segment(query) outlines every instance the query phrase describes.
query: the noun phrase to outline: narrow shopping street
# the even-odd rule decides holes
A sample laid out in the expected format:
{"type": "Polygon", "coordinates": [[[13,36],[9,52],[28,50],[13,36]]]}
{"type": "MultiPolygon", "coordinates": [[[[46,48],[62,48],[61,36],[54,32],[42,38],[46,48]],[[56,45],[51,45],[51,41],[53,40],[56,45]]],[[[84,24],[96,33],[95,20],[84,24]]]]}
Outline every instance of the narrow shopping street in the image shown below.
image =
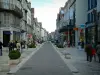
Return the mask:
{"type": "Polygon", "coordinates": [[[52,45],[48,42],[47,44],[46,42],[42,48],[40,48],[40,50],[27,61],[21,69],[20,67],[20,70],[14,75],[72,75],[69,69],[64,62],[57,53],[54,49],[52,45]]]}

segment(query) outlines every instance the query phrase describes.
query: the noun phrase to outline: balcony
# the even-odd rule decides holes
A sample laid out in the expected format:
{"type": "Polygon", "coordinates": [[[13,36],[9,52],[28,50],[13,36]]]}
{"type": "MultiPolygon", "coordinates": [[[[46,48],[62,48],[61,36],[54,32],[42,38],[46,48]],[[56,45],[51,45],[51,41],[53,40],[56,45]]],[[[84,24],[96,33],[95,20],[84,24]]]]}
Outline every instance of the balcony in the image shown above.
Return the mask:
{"type": "Polygon", "coordinates": [[[11,12],[12,13],[20,18],[24,17],[23,16],[23,13],[21,9],[15,5],[10,3],[0,2],[0,12],[3,11],[11,12]]]}

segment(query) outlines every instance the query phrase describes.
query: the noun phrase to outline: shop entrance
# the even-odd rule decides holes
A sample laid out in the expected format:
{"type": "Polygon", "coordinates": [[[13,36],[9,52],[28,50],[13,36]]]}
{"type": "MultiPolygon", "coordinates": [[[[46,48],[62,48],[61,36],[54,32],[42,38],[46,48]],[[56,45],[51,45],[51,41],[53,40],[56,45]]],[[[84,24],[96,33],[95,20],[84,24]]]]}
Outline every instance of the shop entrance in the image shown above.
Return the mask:
{"type": "Polygon", "coordinates": [[[10,40],[10,33],[11,35],[10,31],[3,31],[3,41],[4,47],[8,47],[8,44],[10,40]]]}

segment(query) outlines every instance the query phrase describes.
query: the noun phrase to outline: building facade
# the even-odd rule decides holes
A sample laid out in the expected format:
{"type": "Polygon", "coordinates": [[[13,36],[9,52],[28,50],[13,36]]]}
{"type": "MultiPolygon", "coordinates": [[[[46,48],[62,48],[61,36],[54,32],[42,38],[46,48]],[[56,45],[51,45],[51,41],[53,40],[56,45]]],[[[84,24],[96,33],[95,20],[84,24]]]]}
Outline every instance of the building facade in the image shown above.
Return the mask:
{"type": "Polygon", "coordinates": [[[23,40],[27,41],[27,13],[28,11],[27,6],[27,2],[29,1],[25,0],[22,0],[21,4],[22,2],[22,6],[23,18],[21,20],[20,26],[21,25],[20,27],[21,29],[21,40],[23,40]]]}
{"type": "Polygon", "coordinates": [[[85,25],[86,27],[85,23],[87,22],[87,12],[88,4],[88,0],[76,0],[76,8],[75,6],[76,11],[75,9],[76,14],[75,15],[76,21],[75,25],[76,23],[76,28],[79,29],[75,31],[76,38],[75,36],[76,40],[75,38],[76,42],[76,45],[78,45],[78,41],[82,42],[81,41],[87,42],[86,41],[85,37],[86,39],[85,34],[85,25]]]}
{"type": "Polygon", "coordinates": [[[98,19],[98,42],[100,42],[100,0],[97,0],[97,7],[98,19]]]}
{"type": "MultiPolygon", "coordinates": [[[[64,5],[63,9],[60,10],[60,12],[63,11],[63,13],[60,13],[60,17],[58,17],[57,22],[58,22],[59,20],[60,25],[56,25],[59,26],[58,29],[60,34],[61,34],[59,38],[62,40],[59,42],[63,42],[61,44],[65,41],[70,42],[70,45],[75,44],[75,30],[74,32],[73,27],[75,27],[75,0],[69,0],[65,3],[65,7],[64,5]]],[[[59,23],[57,23],[57,24],[58,24],[59,23]]]]}
{"type": "Polygon", "coordinates": [[[88,6],[87,11],[88,9],[87,16],[86,29],[86,42],[89,43],[93,43],[97,44],[98,39],[97,28],[98,24],[97,23],[97,0],[88,0],[87,4],[88,2],[88,6]]]}
{"type": "Polygon", "coordinates": [[[20,29],[21,31],[20,25],[21,27],[20,23],[23,16],[23,13],[21,9],[22,9],[22,5],[20,0],[0,0],[0,38],[3,43],[4,43],[4,47],[8,46],[9,41],[14,40],[20,40],[20,31],[21,33],[20,29]]]}

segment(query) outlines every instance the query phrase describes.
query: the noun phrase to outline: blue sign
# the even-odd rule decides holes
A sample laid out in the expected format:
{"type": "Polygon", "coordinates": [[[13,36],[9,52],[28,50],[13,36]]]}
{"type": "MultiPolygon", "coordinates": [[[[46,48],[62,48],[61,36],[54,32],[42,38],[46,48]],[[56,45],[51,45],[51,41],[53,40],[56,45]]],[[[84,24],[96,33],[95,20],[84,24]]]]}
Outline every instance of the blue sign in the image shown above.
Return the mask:
{"type": "Polygon", "coordinates": [[[80,28],[84,29],[82,28],[85,28],[85,24],[82,24],[81,23],[80,28]]]}

